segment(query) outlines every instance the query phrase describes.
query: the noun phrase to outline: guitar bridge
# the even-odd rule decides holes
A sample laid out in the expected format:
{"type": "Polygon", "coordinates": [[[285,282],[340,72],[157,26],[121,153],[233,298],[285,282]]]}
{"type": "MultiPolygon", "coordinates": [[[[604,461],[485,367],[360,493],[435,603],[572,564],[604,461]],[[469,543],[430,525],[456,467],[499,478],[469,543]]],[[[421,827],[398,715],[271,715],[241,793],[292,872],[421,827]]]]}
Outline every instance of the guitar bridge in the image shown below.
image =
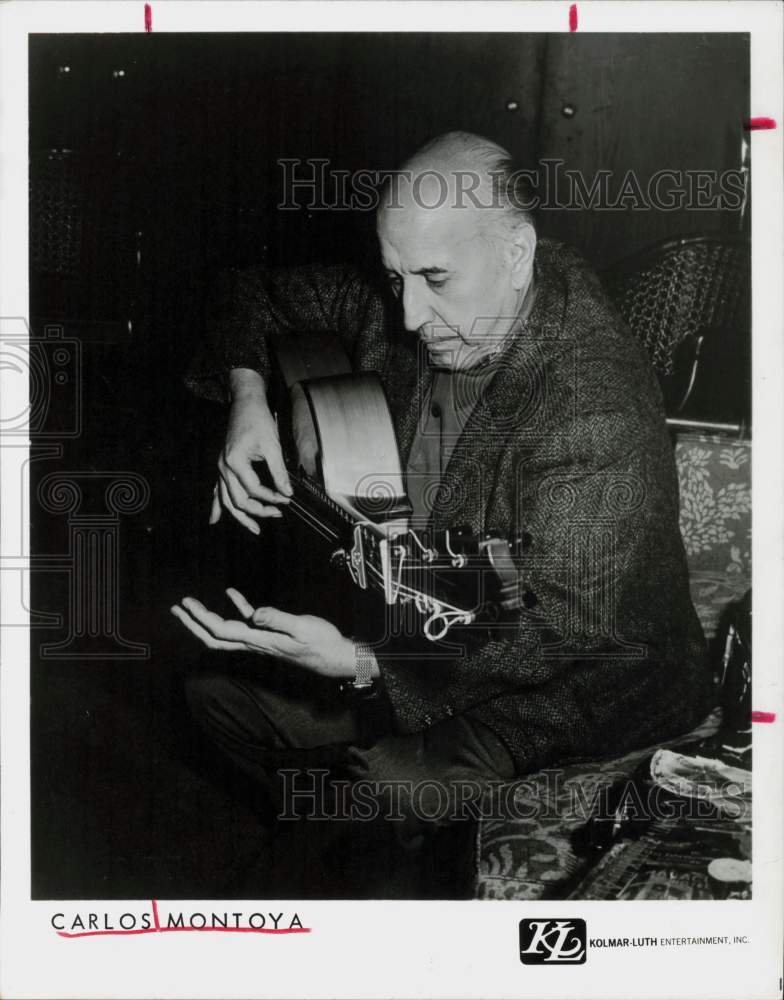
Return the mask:
{"type": "Polygon", "coordinates": [[[354,583],[363,589],[368,589],[364,550],[362,524],[357,524],[354,529],[353,536],[354,541],[351,549],[348,555],[347,565],[354,583]]]}
{"type": "Polygon", "coordinates": [[[379,577],[386,604],[394,605],[398,599],[397,588],[393,581],[390,548],[390,541],[379,530],[365,522],[354,527],[354,544],[351,555],[351,560],[356,561],[357,573],[361,575],[362,582],[356,580],[363,589],[367,587],[367,573],[369,568],[374,575],[378,586],[379,577]]]}

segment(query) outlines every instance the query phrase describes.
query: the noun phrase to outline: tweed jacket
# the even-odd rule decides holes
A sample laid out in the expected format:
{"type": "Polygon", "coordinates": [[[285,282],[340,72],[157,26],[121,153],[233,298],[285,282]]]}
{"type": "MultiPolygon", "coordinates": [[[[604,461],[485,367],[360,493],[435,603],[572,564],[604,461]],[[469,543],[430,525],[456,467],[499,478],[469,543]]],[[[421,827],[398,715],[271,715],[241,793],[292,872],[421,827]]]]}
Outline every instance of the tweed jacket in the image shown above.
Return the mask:
{"type": "MultiPolygon", "coordinates": [[[[583,259],[564,244],[541,240],[535,254],[536,295],[533,308],[510,341],[475,406],[446,468],[431,516],[433,529],[462,525],[524,538],[522,582],[527,605],[511,623],[467,630],[457,655],[438,659],[383,654],[378,663],[401,732],[418,731],[461,712],[488,724],[509,748],[519,774],[551,763],[620,753],[686,731],[709,711],[713,693],[700,626],[690,599],[685,556],[678,526],[678,490],[672,446],[667,432],[659,389],[648,357],[621,320],[583,259]]],[[[235,367],[253,368],[269,376],[268,335],[295,335],[298,329],[328,329],[339,334],[357,370],[379,371],[387,391],[404,468],[432,372],[418,360],[416,339],[404,332],[394,305],[348,267],[312,267],[268,272],[240,271],[227,274],[209,321],[207,346],[186,377],[194,391],[220,399],[220,372],[235,367]]]]}

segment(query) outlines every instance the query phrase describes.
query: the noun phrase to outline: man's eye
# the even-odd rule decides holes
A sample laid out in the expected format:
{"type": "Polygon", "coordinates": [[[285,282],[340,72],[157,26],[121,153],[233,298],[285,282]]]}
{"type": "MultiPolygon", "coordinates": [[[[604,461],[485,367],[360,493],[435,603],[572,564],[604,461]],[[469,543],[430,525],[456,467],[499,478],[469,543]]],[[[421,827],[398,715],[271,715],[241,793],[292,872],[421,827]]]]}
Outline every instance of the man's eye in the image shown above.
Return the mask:
{"type": "Polygon", "coordinates": [[[427,280],[428,287],[436,289],[442,288],[446,283],[448,279],[437,279],[429,277],[425,280],[427,280]]]}
{"type": "Polygon", "coordinates": [[[390,285],[394,294],[399,297],[401,290],[402,286],[402,282],[401,278],[395,275],[388,275],[390,285]]]}

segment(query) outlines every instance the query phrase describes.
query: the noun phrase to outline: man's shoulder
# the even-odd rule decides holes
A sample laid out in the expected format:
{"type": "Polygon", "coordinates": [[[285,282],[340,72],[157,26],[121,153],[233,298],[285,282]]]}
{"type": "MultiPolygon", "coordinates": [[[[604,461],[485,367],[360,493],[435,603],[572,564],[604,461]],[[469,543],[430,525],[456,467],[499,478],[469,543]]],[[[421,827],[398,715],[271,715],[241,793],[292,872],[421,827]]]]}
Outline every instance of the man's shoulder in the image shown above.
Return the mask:
{"type": "Polygon", "coordinates": [[[580,318],[579,308],[589,303],[593,304],[595,309],[606,310],[607,318],[615,321],[618,317],[597,273],[583,254],[573,246],[550,238],[542,238],[537,244],[535,259],[537,277],[541,285],[556,293],[554,297],[563,296],[572,320],[580,318]]]}
{"type": "Polygon", "coordinates": [[[537,247],[537,274],[542,298],[533,335],[542,341],[541,355],[546,363],[548,386],[564,403],[567,412],[597,412],[622,414],[630,429],[636,423],[664,422],[652,363],[643,345],[633,334],[604,289],[597,274],[579,251],[555,240],[542,239],[537,247]]]}
{"type": "Polygon", "coordinates": [[[535,256],[537,265],[551,269],[568,271],[578,269],[590,269],[585,256],[575,247],[565,242],[548,237],[540,237],[537,242],[535,256]]]}
{"type": "Polygon", "coordinates": [[[586,360],[593,354],[603,355],[610,349],[623,364],[647,369],[650,363],[642,346],[635,338],[601,281],[599,276],[584,255],[574,247],[559,241],[544,238],[538,241],[535,258],[536,274],[541,301],[538,317],[544,336],[568,341],[576,345],[579,353],[586,360]]]}

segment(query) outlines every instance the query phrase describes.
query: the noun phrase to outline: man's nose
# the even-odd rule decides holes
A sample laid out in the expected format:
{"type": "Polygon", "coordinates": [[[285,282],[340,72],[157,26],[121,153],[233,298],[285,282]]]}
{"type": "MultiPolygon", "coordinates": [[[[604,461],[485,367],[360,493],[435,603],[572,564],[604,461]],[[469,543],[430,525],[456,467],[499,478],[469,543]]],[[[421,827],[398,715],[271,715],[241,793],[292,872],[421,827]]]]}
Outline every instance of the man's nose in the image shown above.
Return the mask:
{"type": "Polygon", "coordinates": [[[416,332],[421,327],[432,320],[433,314],[426,300],[426,294],[423,289],[417,287],[417,283],[408,280],[404,285],[402,301],[403,301],[404,321],[406,329],[416,332]]]}

